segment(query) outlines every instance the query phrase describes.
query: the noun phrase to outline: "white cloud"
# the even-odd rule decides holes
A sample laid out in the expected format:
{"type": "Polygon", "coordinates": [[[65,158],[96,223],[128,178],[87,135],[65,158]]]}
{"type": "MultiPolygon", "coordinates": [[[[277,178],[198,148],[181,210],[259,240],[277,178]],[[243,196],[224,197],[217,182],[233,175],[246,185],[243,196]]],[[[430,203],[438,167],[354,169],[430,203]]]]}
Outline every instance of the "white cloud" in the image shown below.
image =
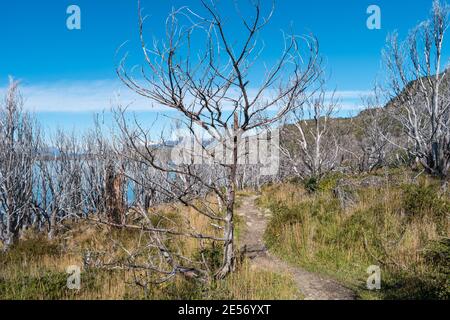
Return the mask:
{"type": "MultiPolygon", "coordinates": [[[[35,112],[93,112],[97,111],[108,110],[120,101],[122,105],[129,105],[129,110],[138,111],[159,111],[164,110],[164,107],[159,105],[152,105],[151,101],[133,92],[118,80],[94,80],[90,81],[64,81],[51,83],[29,84],[22,84],[21,91],[25,101],[25,108],[30,111],[35,112]]],[[[368,95],[370,91],[337,91],[334,96],[340,99],[341,103],[341,110],[356,110],[361,109],[361,97],[368,95]]],[[[2,97],[6,89],[6,87],[0,88],[0,94],[2,97]]]]}
{"type": "MultiPolygon", "coordinates": [[[[146,99],[136,94],[124,86],[120,81],[110,80],[96,80],[92,81],[63,81],[54,83],[36,84],[28,85],[23,83],[21,87],[21,92],[24,99],[26,109],[33,112],[92,112],[96,111],[109,110],[119,99],[123,105],[127,105],[131,103],[130,109],[137,110],[147,110],[151,109],[151,103],[146,99]]],[[[0,93],[2,96],[7,88],[0,88],[0,93]]]]}

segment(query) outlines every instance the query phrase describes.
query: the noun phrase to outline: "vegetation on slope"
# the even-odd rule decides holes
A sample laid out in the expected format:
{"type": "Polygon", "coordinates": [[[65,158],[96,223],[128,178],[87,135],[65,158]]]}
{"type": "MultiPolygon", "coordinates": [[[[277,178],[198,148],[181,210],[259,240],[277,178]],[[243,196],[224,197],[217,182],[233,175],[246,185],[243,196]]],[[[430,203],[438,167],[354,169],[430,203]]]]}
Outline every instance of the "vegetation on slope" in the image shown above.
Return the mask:
{"type": "Polygon", "coordinates": [[[448,217],[450,210],[450,201],[449,194],[442,191],[438,182],[428,177],[420,177],[413,183],[407,173],[392,170],[376,176],[366,176],[349,179],[339,179],[338,175],[323,180],[315,186],[315,192],[308,192],[303,184],[289,183],[265,187],[259,204],[270,209],[273,213],[273,217],[266,232],[266,239],[271,251],[287,261],[313,271],[327,274],[346,284],[357,292],[361,298],[390,299],[448,299],[450,295],[450,247],[448,217]],[[367,268],[372,265],[377,265],[381,268],[382,286],[380,291],[370,291],[366,289],[367,268]],[[347,203],[340,201],[336,191],[343,180],[348,182],[340,189],[346,189],[347,203]]]}

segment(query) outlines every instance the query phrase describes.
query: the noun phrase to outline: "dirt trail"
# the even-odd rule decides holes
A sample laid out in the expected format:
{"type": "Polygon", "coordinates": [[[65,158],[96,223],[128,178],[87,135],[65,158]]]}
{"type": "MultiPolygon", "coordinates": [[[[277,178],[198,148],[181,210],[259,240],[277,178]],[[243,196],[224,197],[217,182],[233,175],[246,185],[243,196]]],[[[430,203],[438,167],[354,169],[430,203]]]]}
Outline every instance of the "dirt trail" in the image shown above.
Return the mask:
{"type": "Polygon", "coordinates": [[[305,297],[306,300],[351,300],[355,299],[354,293],[349,289],[344,287],[335,281],[307,271],[297,267],[292,266],[276,257],[269,252],[264,244],[263,237],[267,224],[267,222],[271,215],[269,211],[262,212],[255,204],[256,196],[250,196],[248,197],[242,197],[242,203],[238,210],[238,215],[244,217],[246,224],[246,228],[240,239],[241,249],[247,257],[251,258],[254,266],[282,274],[290,274],[296,283],[300,291],[305,297]]]}

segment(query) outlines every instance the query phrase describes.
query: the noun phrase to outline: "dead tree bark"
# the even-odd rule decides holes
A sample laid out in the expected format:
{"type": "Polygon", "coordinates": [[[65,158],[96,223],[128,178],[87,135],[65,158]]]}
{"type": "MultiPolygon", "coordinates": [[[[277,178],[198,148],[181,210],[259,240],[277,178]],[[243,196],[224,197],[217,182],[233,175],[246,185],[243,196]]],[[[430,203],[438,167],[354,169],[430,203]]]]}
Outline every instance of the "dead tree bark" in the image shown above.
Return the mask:
{"type": "Polygon", "coordinates": [[[106,215],[111,223],[119,225],[124,223],[124,211],[125,207],[124,202],[124,175],[122,171],[117,171],[114,166],[110,164],[106,167],[105,178],[105,187],[106,209],[106,215]]]}

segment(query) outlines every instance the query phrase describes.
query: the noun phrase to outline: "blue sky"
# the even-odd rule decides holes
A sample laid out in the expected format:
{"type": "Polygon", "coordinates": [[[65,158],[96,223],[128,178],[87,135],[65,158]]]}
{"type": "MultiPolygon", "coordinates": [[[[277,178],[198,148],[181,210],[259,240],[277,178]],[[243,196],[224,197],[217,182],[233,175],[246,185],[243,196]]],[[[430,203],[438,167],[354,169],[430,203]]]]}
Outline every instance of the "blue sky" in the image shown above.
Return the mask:
{"type": "MultiPolygon", "coordinates": [[[[149,102],[130,93],[116,78],[115,67],[119,59],[128,50],[131,64],[142,62],[138,40],[137,19],[137,0],[39,0],[0,1],[0,24],[2,47],[0,51],[0,93],[7,82],[8,74],[21,80],[28,109],[36,112],[43,125],[52,129],[58,127],[83,129],[90,125],[93,113],[109,108],[117,94],[126,103],[132,101],[142,117],[155,118],[154,114],[142,115],[152,108],[149,102]],[[82,29],[70,31],[66,28],[66,8],[74,3],[81,8],[82,29]],[[117,49],[126,41],[126,45],[116,55],[117,49]]],[[[350,109],[357,106],[360,95],[370,89],[380,67],[380,52],[384,45],[387,33],[396,29],[404,36],[410,28],[427,17],[432,0],[340,0],[277,0],[275,15],[263,34],[266,43],[271,44],[266,47],[261,59],[270,62],[277,57],[281,36],[280,30],[289,31],[292,24],[296,33],[313,32],[320,41],[321,54],[326,58],[330,79],[330,86],[342,92],[344,104],[350,109]],[[380,5],[382,17],[382,30],[369,30],[366,26],[366,8],[372,4],[380,5]]],[[[143,0],[143,7],[149,18],[146,25],[146,35],[162,36],[164,19],[172,7],[188,6],[194,10],[199,10],[199,0],[143,0]]],[[[222,14],[230,17],[227,23],[230,33],[239,37],[239,30],[232,14],[227,13],[222,14]]],[[[221,0],[224,9],[232,0],[221,0]]],[[[270,6],[272,1],[262,0],[263,5],[270,6]]],[[[237,0],[244,5],[248,0],[237,0]]]]}

